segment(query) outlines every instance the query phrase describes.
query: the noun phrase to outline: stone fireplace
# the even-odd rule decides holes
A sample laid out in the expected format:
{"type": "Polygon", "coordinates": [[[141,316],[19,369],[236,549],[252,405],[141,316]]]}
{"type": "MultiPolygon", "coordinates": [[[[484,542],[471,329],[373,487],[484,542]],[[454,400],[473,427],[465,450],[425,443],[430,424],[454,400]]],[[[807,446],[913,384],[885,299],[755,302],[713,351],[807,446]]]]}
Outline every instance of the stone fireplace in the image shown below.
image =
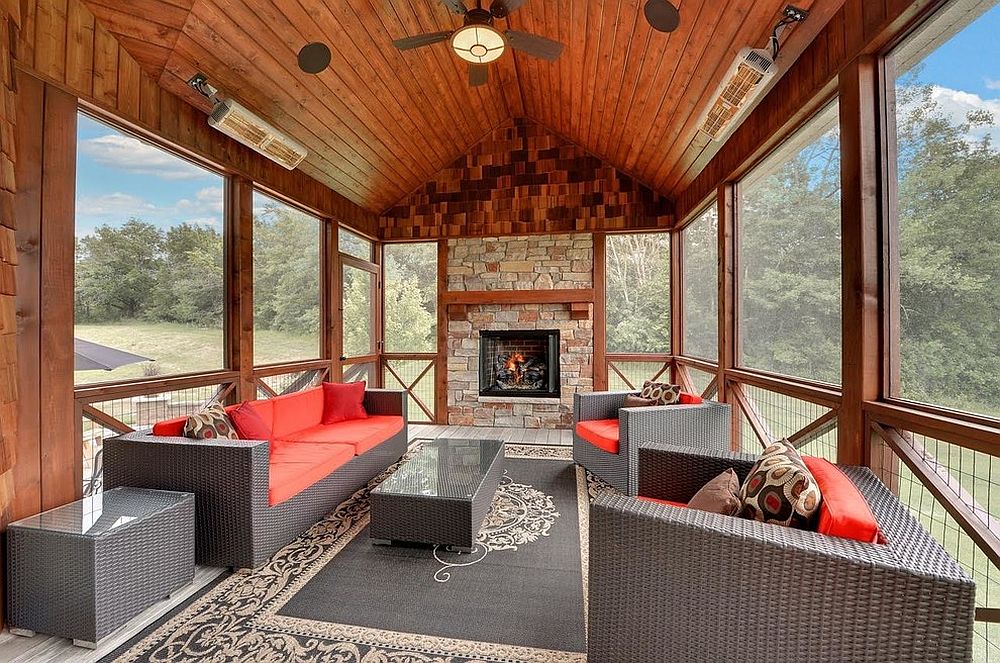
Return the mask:
{"type": "Polygon", "coordinates": [[[506,331],[480,330],[480,344],[479,396],[560,398],[559,346],[559,329],[531,331],[506,331]]]}
{"type": "Polygon", "coordinates": [[[575,234],[451,239],[448,244],[447,279],[449,293],[470,292],[477,296],[448,308],[447,360],[448,422],[453,425],[502,426],[533,428],[570,428],[572,421],[573,393],[593,389],[593,315],[590,303],[562,301],[550,291],[567,290],[567,294],[593,288],[593,242],[591,234],[575,234]]]}

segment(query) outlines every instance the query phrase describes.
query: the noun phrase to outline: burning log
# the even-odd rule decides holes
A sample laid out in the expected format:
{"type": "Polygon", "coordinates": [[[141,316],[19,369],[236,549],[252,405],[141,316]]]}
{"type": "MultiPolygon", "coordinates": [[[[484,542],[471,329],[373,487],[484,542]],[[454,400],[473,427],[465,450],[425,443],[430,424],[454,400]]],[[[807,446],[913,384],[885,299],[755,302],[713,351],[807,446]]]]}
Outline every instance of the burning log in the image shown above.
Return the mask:
{"type": "Polygon", "coordinates": [[[506,390],[536,390],[543,389],[545,385],[547,369],[546,363],[542,358],[530,355],[526,357],[521,352],[498,354],[495,362],[496,380],[498,388],[506,390]]]}

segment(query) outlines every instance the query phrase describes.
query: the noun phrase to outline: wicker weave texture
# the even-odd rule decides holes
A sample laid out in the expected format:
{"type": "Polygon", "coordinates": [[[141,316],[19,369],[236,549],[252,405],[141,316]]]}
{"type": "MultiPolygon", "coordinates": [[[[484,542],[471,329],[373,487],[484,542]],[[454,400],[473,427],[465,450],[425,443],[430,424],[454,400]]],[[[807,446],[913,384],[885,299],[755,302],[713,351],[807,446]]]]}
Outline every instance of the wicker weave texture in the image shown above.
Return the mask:
{"type": "MultiPolygon", "coordinates": [[[[189,493],[171,493],[163,496],[169,505],[152,514],[94,536],[87,536],[12,524],[8,530],[7,572],[9,581],[8,614],[13,627],[94,643],[105,637],[146,608],[194,580],[194,542],[195,498],[189,493]]],[[[146,491],[122,487],[116,497],[123,500],[144,500],[146,491]]]]}
{"type": "MultiPolygon", "coordinates": [[[[809,532],[606,494],[595,499],[590,516],[589,663],[777,661],[900,663],[971,661],[975,584],[867,468],[842,468],[868,500],[888,544],[868,544],[809,532]]],[[[703,478],[748,460],[748,456],[709,461],[708,453],[674,448],[661,459],[664,471],[677,475],[691,471],[703,478]]],[[[663,479],[652,483],[673,500],[690,498],[692,481],[663,479]]]]}
{"type": "Polygon", "coordinates": [[[308,528],[404,454],[408,443],[406,392],[390,390],[366,390],[364,403],[367,413],[403,416],[405,425],[399,433],[348,463],[290,499],[272,507],[268,504],[269,446],[266,441],[227,440],[193,440],[185,438],[155,436],[138,432],[106,440],[104,444],[106,487],[126,485],[193,492],[197,497],[197,562],[204,565],[253,568],[261,565],[275,552],[308,528]]]}

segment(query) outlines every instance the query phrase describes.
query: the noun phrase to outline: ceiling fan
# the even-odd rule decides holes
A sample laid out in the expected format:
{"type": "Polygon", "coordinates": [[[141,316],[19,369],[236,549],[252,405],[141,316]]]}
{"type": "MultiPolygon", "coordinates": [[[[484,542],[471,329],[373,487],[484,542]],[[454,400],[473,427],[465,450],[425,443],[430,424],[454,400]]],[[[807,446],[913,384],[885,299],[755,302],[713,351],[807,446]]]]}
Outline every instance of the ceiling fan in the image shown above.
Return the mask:
{"type": "Polygon", "coordinates": [[[461,0],[441,0],[446,7],[456,14],[464,16],[464,25],[456,30],[423,34],[406,37],[393,41],[393,45],[402,51],[418,48],[447,40],[457,56],[469,63],[469,83],[473,86],[481,86],[488,82],[488,64],[502,56],[508,46],[517,51],[549,61],[554,61],[559,57],[564,47],[561,43],[536,35],[509,29],[502,31],[494,27],[494,20],[507,18],[510,13],[522,5],[525,0],[493,0],[488,9],[482,8],[481,0],[477,0],[475,8],[467,9],[461,0]]]}

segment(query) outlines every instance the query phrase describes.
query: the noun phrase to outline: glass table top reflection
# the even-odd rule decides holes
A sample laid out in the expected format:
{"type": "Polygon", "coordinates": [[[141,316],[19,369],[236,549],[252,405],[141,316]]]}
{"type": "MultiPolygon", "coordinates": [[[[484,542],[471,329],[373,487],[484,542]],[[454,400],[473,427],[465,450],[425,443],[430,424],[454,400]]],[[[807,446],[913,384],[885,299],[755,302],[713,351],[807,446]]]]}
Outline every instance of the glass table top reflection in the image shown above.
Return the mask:
{"type": "Polygon", "coordinates": [[[499,440],[480,440],[440,438],[423,443],[422,447],[391,476],[374,489],[375,493],[462,499],[471,498],[482,483],[490,467],[503,452],[505,444],[499,440]]]}

